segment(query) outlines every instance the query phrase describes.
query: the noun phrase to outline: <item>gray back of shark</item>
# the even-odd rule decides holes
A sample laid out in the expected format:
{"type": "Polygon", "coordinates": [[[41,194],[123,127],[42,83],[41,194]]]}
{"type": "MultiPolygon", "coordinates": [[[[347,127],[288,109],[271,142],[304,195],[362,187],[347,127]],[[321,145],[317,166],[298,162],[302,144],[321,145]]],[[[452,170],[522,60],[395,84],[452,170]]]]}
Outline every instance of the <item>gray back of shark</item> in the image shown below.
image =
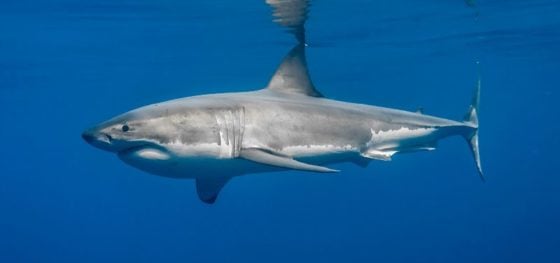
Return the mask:
{"type": "Polygon", "coordinates": [[[84,139],[96,147],[115,153],[126,163],[149,173],[167,177],[195,179],[199,198],[206,203],[214,203],[221,189],[233,177],[247,174],[291,170],[325,173],[338,172],[328,167],[332,163],[351,162],[365,167],[370,160],[388,161],[397,153],[433,150],[440,139],[456,135],[464,137],[470,145],[479,174],[483,179],[478,147],[478,110],[480,91],[480,80],[477,84],[474,97],[464,121],[454,121],[418,113],[332,100],[324,97],[314,86],[309,76],[305,58],[305,46],[301,41],[284,58],[266,88],[251,92],[214,94],[190,97],[145,106],[116,117],[83,132],[84,139]]]}

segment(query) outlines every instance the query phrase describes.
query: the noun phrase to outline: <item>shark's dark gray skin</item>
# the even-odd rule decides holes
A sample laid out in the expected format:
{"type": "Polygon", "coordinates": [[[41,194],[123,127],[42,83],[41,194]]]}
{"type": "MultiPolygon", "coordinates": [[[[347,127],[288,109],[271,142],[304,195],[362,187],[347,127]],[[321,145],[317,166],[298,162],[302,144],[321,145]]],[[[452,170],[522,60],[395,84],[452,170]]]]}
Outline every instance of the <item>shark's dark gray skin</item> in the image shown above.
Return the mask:
{"type": "Polygon", "coordinates": [[[86,130],[82,135],[85,140],[98,148],[115,153],[126,163],[153,174],[169,177],[195,179],[199,198],[206,203],[213,203],[221,189],[231,178],[241,175],[274,171],[295,170],[324,173],[337,172],[327,166],[339,162],[351,162],[364,165],[371,159],[388,161],[397,153],[433,150],[440,139],[456,135],[464,137],[471,147],[479,173],[482,178],[478,145],[478,109],[480,89],[479,80],[473,101],[464,121],[455,121],[426,115],[419,113],[332,100],[324,97],[315,88],[308,74],[305,59],[303,44],[297,44],[284,59],[266,88],[251,92],[214,94],[190,97],[155,104],[136,109],[86,130]]]}

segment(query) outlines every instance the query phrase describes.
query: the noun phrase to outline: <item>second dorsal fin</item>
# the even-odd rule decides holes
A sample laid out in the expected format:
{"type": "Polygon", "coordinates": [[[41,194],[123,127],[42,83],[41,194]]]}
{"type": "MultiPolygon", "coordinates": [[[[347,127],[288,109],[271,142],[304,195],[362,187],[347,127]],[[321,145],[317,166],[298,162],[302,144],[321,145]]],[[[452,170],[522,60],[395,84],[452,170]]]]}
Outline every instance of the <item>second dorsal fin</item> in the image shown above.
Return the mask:
{"type": "Polygon", "coordinates": [[[297,94],[316,97],[323,97],[321,93],[316,90],[310,78],[307,66],[305,54],[305,45],[300,43],[296,46],[286,55],[268,84],[267,89],[279,92],[291,94],[297,94]]]}

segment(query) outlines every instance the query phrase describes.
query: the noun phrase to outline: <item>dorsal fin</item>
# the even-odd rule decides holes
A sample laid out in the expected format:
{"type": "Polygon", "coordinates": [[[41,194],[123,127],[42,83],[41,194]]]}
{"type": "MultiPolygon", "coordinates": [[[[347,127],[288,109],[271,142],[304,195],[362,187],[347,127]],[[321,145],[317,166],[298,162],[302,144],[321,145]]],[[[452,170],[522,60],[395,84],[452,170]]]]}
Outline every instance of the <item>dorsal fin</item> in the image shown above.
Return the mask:
{"type": "Polygon", "coordinates": [[[301,43],[297,45],[286,55],[268,84],[267,89],[290,94],[298,94],[316,97],[322,97],[322,94],[316,90],[309,76],[305,55],[305,45],[301,43]]]}

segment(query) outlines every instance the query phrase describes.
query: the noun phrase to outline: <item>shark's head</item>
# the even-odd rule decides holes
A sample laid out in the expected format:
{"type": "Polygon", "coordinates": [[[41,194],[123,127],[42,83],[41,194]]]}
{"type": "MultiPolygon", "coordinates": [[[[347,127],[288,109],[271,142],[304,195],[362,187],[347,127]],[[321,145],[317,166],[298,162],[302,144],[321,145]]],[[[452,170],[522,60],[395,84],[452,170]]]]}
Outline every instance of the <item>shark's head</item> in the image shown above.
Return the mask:
{"type": "Polygon", "coordinates": [[[106,121],[84,131],[82,134],[83,139],[93,146],[106,151],[117,153],[130,150],[137,147],[142,147],[148,145],[153,144],[146,135],[151,123],[153,123],[150,119],[134,112],[129,112],[106,121]]]}
{"type": "MultiPolygon", "coordinates": [[[[191,100],[176,100],[145,106],[115,117],[86,130],[82,134],[83,139],[97,148],[117,154],[119,158],[128,164],[140,169],[154,174],[172,177],[196,176],[192,173],[185,175],[185,167],[196,169],[203,159],[228,157],[234,152],[231,148],[233,143],[224,144],[220,142],[220,126],[216,119],[216,115],[223,115],[221,110],[214,107],[206,107],[203,99],[191,100]]],[[[223,121],[224,125],[235,123],[223,121]]],[[[232,114],[231,110],[223,112],[229,113],[228,117],[232,114]]]]}
{"type": "Polygon", "coordinates": [[[171,142],[180,141],[180,130],[186,129],[185,125],[179,126],[181,120],[168,116],[170,109],[167,108],[165,104],[157,104],[137,109],[110,119],[84,131],[82,134],[83,139],[93,146],[100,149],[117,154],[121,159],[129,164],[141,169],[154,173],[160,174],[158,166],[164,166],[174,159],[174,153],[169,151],[167,146],[171,142]]]}

